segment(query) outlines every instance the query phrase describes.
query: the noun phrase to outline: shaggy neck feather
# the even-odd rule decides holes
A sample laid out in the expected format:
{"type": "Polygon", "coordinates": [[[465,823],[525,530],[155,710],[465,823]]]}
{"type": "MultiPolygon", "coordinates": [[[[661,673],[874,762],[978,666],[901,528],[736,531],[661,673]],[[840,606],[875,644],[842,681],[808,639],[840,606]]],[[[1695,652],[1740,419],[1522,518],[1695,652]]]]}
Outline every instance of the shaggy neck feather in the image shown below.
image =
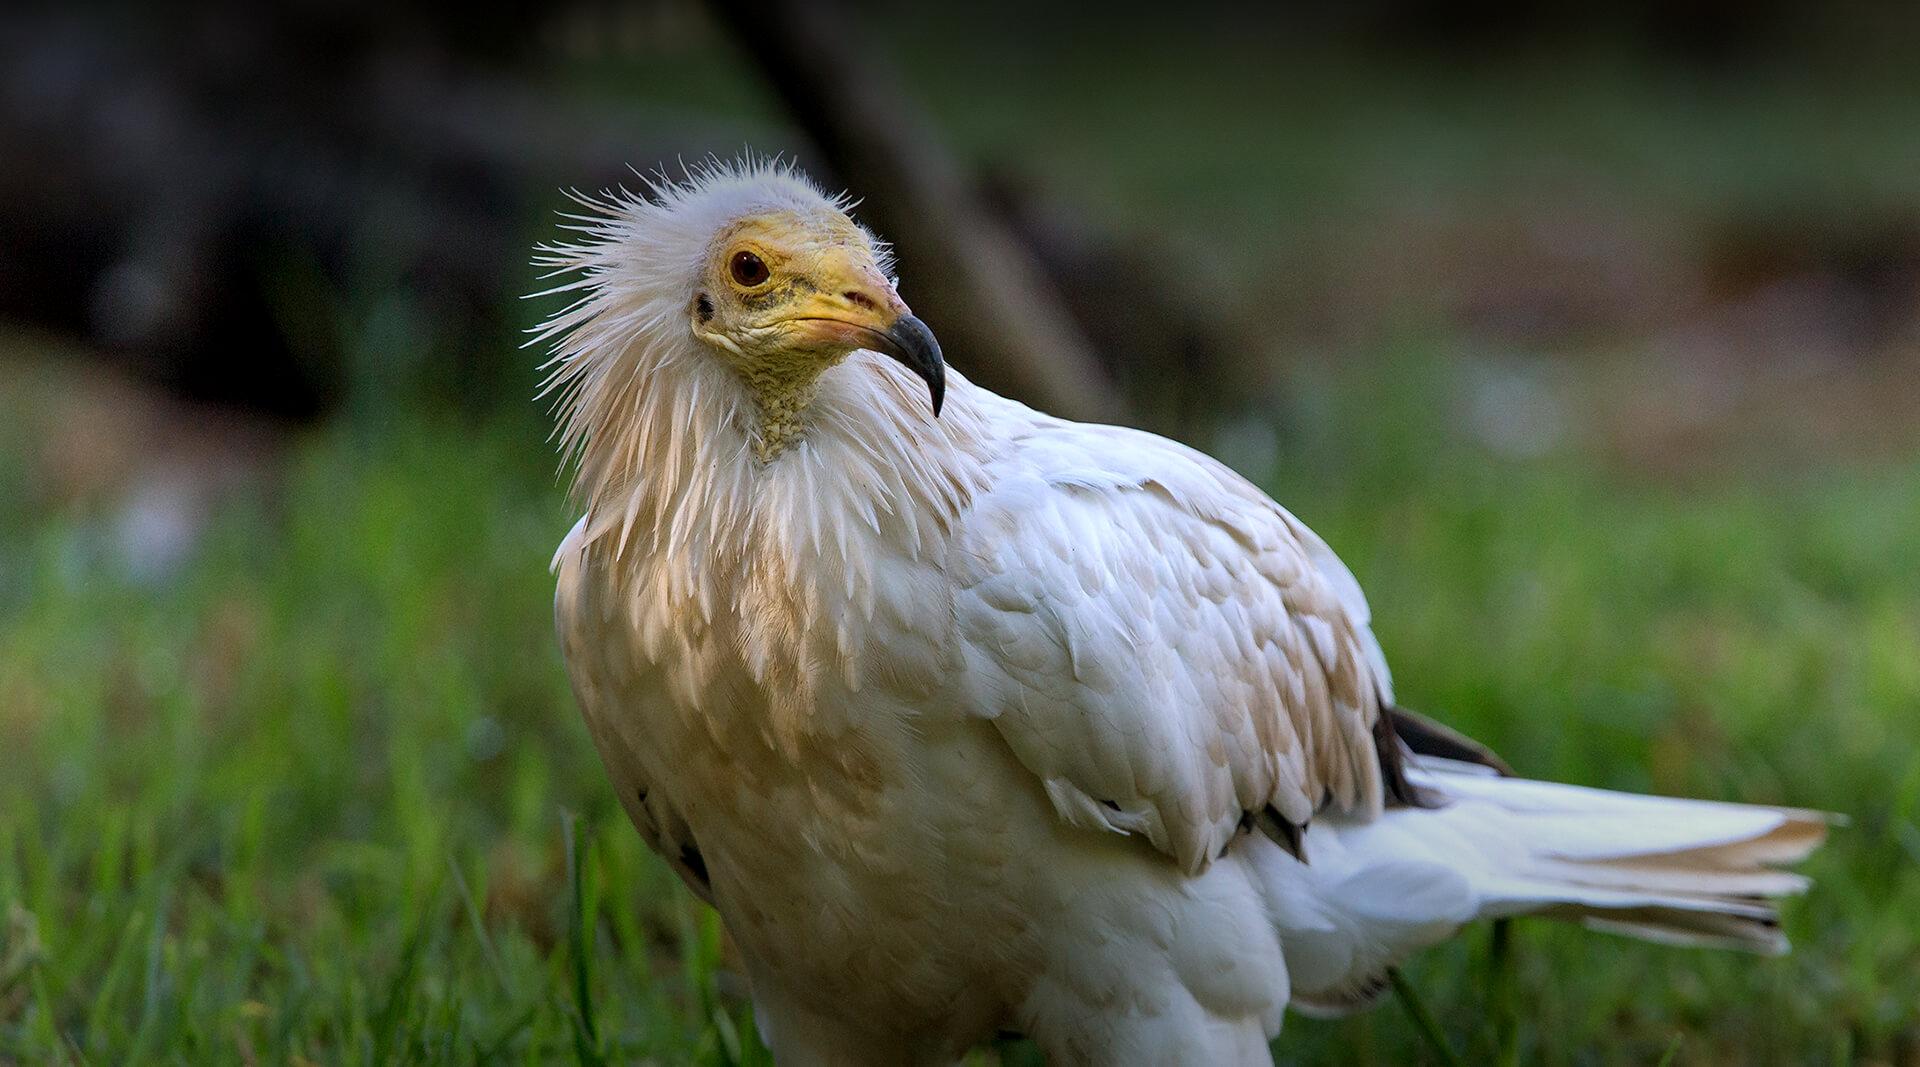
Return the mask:
{"type": "Polygon", "coordinates": [[[776,209],[810,215],[847,208],[775,163],[700,170],[685,183],[650,182],[650,196],[576,197],[589,213],[571,218],[580,240],[544,246],[536,262],[558,280],[544,295],[571,294],[577,299],[536,331],[535,342],[554,346],[548,388],[559,395],[559,435],[564,452],[577,459],[574,492],[585,503],[588,550],[613,563],[616,576],[647,574],[647,594],[673,626],[746,625],[746,619],[778,620],[780,635],[766,640],[792,647],[768,659],[798,659],[796,635],[831,633],[842,645],[853,643],[851,620],[872,615],[881,592],[874,576],[890,560],[936,558],[963,510],[985,483],[984,464],[999,447],[979,412],[998,401],[951,372],[943,415],[933,418],[923,383],[900,365],[868,351],[794,371],[742,372],[739,354],[712,350],[691,332],[697,287],[717,234],[739,218],[776,209]],[[743,609],[753,597],[780,601],[780,611],[743,609]]]}
{"type": "Polygon", "coordinates": [[[935,549],[979,487],[989,447],[974,388],[955,374],[942,417],[931,416],[921,381],[883,357],[863,351],[806,379],[771,377],[756,385],[690,337],[673,337],[665,321],[615,345],[618,319],[588,319],[574,329],[555,380],[562,390],[561,437],[579,457],[574,489],[587,505],[589,540],[616,558],[663,560],[673,569],[666,592],[709,612],[739,592],[715,584],[745,572],[798,589],[828,584],[841,605],[869,611],[876,591],[871,577],[872,543],[902,544],[912,556],[935,549]]]}

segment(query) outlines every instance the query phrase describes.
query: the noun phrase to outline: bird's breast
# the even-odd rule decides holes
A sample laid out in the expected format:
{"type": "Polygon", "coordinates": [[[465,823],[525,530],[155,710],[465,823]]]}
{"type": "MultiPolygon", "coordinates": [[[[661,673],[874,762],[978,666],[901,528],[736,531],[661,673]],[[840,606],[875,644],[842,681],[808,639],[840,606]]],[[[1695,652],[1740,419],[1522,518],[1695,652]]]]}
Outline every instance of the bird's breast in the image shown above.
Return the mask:
{"type": "MultiPolygon", "coordinates": [[[[1024,942],[1026,919],[998,886],[1009,860],[1023,853],[1013,838],[1017,818],[1044,819],[991,730],[937,683],[945,652],[916,600],[876,597],[871,614],[838,619],[830,590],[771,584],[769,572],[742,567],[722,589],[741,610],[689,616],[688,604],[617,583],[610,574],[581,582],[595,590],[572,613],[568,657],[593,735],[618,789],[647,791],[646,813],[686,830],[686,841],[666,845],[697,849],[729,929],[772,981],[841,998],[880,995],[940,1012],[960,998],[999,996],[995,991],[961,989],[970,967],[915,974],[898,961],[927,957],[928,919],[962,909],[978,913],[969,933],[947,956],[963,959],[984,928],[1001,954],[1024,942]]],[[[924,592],[926,579],[903,567],[891,574],[900,590],[924,592]]]]}

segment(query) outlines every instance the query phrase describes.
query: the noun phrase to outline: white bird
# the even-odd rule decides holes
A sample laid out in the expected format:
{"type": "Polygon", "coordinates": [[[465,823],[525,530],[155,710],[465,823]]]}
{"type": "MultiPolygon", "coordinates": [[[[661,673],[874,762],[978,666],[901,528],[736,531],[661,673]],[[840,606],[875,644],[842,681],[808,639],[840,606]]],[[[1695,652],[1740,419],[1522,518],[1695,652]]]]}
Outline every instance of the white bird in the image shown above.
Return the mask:
{"type": "Polygon", "coordinates": [[[586,203],[578,241],[546,247],[540,261],[579,299],[544,327],[584,514],[557,552],[557,627],[576,696],[621,802],[646,841],[721,915],[741,954],[761,1033],[783,1064],[948,1063],[1001,1030],[1028,1034],[1058,1063],[1267,1063],[1285,1011],[1345,1013],[1377,998],[1389,966],[1475,919],[1541,913],[1660,941],[1783,951],[1771,898],[1803,890],[1803,878],[1774,868],[1807,855],[1824,837],[1825,819],[1800,810],[1633,796],[1503,776],[1466,739],[1393,707],[1391,681],[1356,580],[1320,538],[1252,485],[1209,457],[1146,432],[1056,420],[945,371],[938,343],[897,294],[885,246],[790,166],[745,161],[586,203]]]}

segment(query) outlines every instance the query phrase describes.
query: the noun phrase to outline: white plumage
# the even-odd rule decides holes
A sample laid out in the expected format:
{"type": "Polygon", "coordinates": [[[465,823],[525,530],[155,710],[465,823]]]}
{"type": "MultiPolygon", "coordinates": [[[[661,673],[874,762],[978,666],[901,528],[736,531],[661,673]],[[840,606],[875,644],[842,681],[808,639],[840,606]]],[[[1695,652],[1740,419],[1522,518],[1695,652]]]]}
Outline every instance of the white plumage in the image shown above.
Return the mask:
{"type": "Polygon", "coordinates": [[[885,250],[799,174],[749,163],[589,205],[581,242],[547,249],[544,260],[580,300],[546,327],[586,513],[558,551],[557,627],[578,698],[621,801],[648,843],[720,911],[744,958],[762,1031],[784,1063],[945,1062],[1003,1028],[1031,1034],[1058,1063],[1264,1063],[1285,1009],[1343,1012],[1370,1002],[1390,964],[1476,918],[1546,912],[1657,940],[1784,949],[1767,898],[1802,890],[1804,881],[1773,866],[1802,858],[1824,835],[1823,819],[1802,811],[1638,797],[1515,779],[1406,751],[1392,727],[1390,681],[1358,586],[1323,541],[1254,487],[1209,457],[1143,432],[1055,420],[948,374],[944,410],[934,418],[923,385],[940,383],[937,350],[887,281],[885,250]]]}

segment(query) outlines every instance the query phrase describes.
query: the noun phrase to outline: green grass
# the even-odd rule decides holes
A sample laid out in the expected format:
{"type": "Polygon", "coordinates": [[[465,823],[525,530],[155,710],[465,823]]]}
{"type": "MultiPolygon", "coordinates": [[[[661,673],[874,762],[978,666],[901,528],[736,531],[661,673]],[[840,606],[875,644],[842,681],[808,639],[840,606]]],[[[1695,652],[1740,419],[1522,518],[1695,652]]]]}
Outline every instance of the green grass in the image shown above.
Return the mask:
{"type": "MultiPolygon", "coordinates": [[[[388,285],[340,311],[356,375],[350,418],[297,444],[286,481],[264,500],[229,506],[181,574],[156,583],[125,574],[103,515],[39,504],[17,419],[0,419],[0,1063],[764,1062],[713,914],[693,900],[624,823],[572,705],[551,635],[547,557],[570,522],[538,418],[529,411],[472,421],[417,415],[394,353],[414,350],[432,325],[388,285]]],[[[1781,961],[1663,949],[1533,921],[1516,924],[1499,977],[1484,927],[1409,963],[1404,975],[1466,1063],[1487,1062],[1510,1027],[1520,1062],[1558,1064],[1899,1062],[1920,1055],[1920,473],[1920,455],[1851,466],[1769,454],[1757,467],[1656,482],[1565,451],[1526,461],[1495,458],[1462,436],[1446,338],[1409,356],[1365,357],[1291,392],[1272,489],[1349,560],[1370,592],[1402,700],[1486,739],[1526,773],[1605,786],[1833,808],[1854,820],[1808,867],[1818,887],[1787,912],[1796,952],[1781,961]]],[[[1432,318],[1425,295],[1457,247],[1404,251],[1402,236],[1575,212],[1597,191],[1602,215],[1651,232],[1649,262],[1683,261],[1705,232],[1750,219],[1895,217],[1915,207],[1911,82],[1686,81],[1607,55],[1486,71],[1367,66],[1168,25],[1086,51],[1056,46],[1099,26],[1042,27],[981,42],[947,15],[885,28],[911,84],[968,158],[1011,161],[1104,216],[1164,224],[1274,315],[1281,336],[1326,305],[1387,334],[1432,318]]],[[[710,42],[583,78],[582,91],[730,115],[782,148],[769,100],[710,42]]],[[[1344,1022],[1290,1019],[1276,1050],[1287,1062],[1393,1064],[1433,1059],[1410,1014],[1392,1005],[1344,1022]]],[[[1012,1045],[985,1055],[1031,1063],[1032,1050],[1012,1045]]]]}
{"type": "MultiPolygon", "coordinates": [[[[288,483],[269,503],[231,507],[178,578],[145,586],[123,576],[97,521],[67,511],[0,514],[0,1062],[765,1062],[726,964],[717,923],[642,846],[617,810],[568,694],[550,631],[547,556],[569,522],[536,421],[523,416],[473,424],[441,419],[318,433],[297,446],[288,483]]],[[[1444,365],[1413,359],[1397,385],[1308,389],[1289,413],[1277,493],[1346,555],[1370,590],[1403,700],[1483,736],[1527,772],[1595,784],[1835,808],[1854,820],[1809,867],[1819,886],[1787,914],[1796,954],[1781,961],[1662,949],[1534,922],[1515,928],[1511,993],[1524,1063],[1799,1063],[1907,1056],[1920,1040],[1920,725],[1920,462],[1705,482],[1682,489],[1609,473],[1568,456],[1501,462],[1454,434],[1433,402],[1444,365]]],[[[1484,927],[1410,964],[1405,973],[1469,1063],[1487,1059],[1497,1024],[1484,927]]],[[[1390,1005],[1347,1022],[1290,1021],[1277,1049],[1295,1062],[1410,1063],[1425,1047],[1405,1013],[1390,1005]]]]}

